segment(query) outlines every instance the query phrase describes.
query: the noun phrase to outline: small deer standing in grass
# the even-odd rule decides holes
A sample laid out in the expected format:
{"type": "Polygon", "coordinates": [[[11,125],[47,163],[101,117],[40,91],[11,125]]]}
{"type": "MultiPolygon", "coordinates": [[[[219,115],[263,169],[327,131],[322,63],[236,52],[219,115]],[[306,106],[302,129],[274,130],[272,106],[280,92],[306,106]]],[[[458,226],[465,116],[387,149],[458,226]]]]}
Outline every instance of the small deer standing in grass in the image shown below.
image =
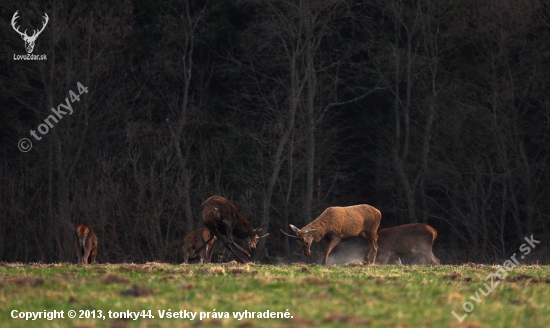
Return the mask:
{"type": "Polygon", "coordinates": [[[91,263],[96,263],[96,257],[98,250],[98,238],[90,227],[85,225],[81,225],[76,228],[77,244],[78,242],[77,249],[78,263],[88,264],[89,259],[91,256],[91,263]]]}
{"type": "Polygon", "coordinates": [[[312,243],[324,239],[326,243],[323,262],[325,266],[328,262],[328,257],[333,248],[343,239],[357,237],[361,237],[367,239],[370,246],[368,251],[365,256],[373,265],[375,263],[377,248],[377,232],[381,219],[381,215],[380,211],[372,206],[364,204],[346,207],[329,207],[316,219],[301,229],[299,229],[290,223],[290,227],[297,234],[294,236],[288,234],[281,229],[282,233],[296,240],[303,248],[305,256],[310,256],[311,252],[310,248],[312,243]]]}

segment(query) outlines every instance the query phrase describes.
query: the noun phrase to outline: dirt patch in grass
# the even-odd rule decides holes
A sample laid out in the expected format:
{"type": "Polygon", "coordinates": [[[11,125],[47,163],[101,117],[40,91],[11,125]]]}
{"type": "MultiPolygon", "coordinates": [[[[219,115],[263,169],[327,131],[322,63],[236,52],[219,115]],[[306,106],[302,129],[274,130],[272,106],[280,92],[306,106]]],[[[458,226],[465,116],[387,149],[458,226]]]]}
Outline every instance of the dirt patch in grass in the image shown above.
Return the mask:
{"type": "Polygon", "coordinates": [[[334,283],[329,280],[326,280],[319,278],[315,276],[309,276],[302,279],[302,283],[309,285],[321,286],[330,285],[334,283]]]}
{"type": "Polygon", "coordinates": [[[263,284],[268,284],[280,282],[284,282],[288,279],[281,277],[265,276],[263,277],[259,277],[255,279],[257,281],[263,284]]]}
{"type": "Polygon", "coordinates": [[[8,285],[12,284],[17,286],[20,287],[28,286],[33,287],[38,287],[44,284],[44,279],[40,277],[26,276],[21,276],[15,275],[17,276],[9,276],[4,279],[2,283],[2,285],[8,285]]]}
{"type": "Polygon", "coordinates": [[[60,276],[65,280],[76,280],[76,272],[74,271],[70,271],[68,272],[64,272],[59,275],[60,276]]]}
{"type": "Polygon", "coordinates": [[[548,277],[540,277],[524,274],[519,274],[512,277],[508,278],[508,281],[513,282],[538,283],[550,283],[550,278],[548,277]]]}
{"type": "Polygon", "coordinates": [[[152,289],[145,285],[134,284],[131,288],[122,291],[119,293],[123,296],[136,297],[141,297],[150,296],[154,294],[152,289]]]}
{"type": "Polygon", "coordinates": [[[125,284],[130,282],[130,280],[128,278],[122,277],[112,273],[108,273],[104,275],[100,280],[103,284],[108,284],[121,283],[125,284]]]}
{"type": "Polygon", "coordinates": [[[194,283],[190,282],[182,282],[179,287],[182,290],[189,290],[194,288],[195,287],[194,283]]]}
{"type": "Polygon", "coordinates": [[[177,277],[171,274],[167,274],[169,275],[163,276],[160,278],[160,281],[164,281],[162,282],[172,280],[176,278],[177,277]]]}
{"type": "Polygon", "coordinates": [[[454,271],[449,274],[444,276],[444,278],[449,280],[456,281],[464,281],[469,282],[473,280],[471,277],[467,277],[462,274],[462,273],[455,271],[454,271]]]}

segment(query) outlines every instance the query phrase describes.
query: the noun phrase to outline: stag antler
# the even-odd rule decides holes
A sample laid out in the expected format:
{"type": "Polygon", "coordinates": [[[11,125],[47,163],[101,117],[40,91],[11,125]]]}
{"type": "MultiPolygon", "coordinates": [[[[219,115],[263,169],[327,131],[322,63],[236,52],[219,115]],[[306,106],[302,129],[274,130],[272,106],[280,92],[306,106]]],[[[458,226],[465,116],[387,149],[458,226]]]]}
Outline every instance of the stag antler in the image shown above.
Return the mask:
{"type": "Polygon", "coordinates": [[[294,236],[287,233],[281,229],[280,230],[281,232],[287,236],[295,239],[299,239],[301,237],[298,235],[294,236]]]}

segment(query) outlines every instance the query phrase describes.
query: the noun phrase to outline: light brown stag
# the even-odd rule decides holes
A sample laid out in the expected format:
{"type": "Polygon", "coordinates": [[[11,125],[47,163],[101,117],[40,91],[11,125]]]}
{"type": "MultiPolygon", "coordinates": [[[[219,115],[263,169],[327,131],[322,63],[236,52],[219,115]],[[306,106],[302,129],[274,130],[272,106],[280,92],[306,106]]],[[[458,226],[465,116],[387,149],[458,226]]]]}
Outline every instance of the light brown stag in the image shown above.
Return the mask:
{"type": "Polygon", "coordinates": [[[96,258],[98,250],[98,239],[91,227],[85,225],[81,225],[76,228],[77,244],[77,251],[78,263],[88,264],[90,256],[91,258],[91,263],[96,263],[96,258]]]}
{"type": "Polygon", "coordinates": [[[437,236],[437,231],[432,227],[426,224],[416,223],[412,223],[384,229],[378,231],[378,262],[385,265],[391,259],[401,264],[401,259],[406,260],[406,264],[430,264],[439,265],[440,261],[433,255],[432,250],[433,243],[437,236]]]}
{"type": "Polygon", "coordinates": [[[188,263],[193,260],[200,259],[200,263],[210,263],[214,249],[215,244],[217,239],[214,235],[211,239],[211,233],[209,229],[205,227],[202,227],[198,229],[191,232],[184,237],[181,243],[181,248],[183,253],[184,259],[184,263],[188,263]],[[206,243],[206,246],[200,250],[198,256],[196,255],[195,250],[202,246],[202,245],[206,243]]]}
{"type": "Polygon", "coordinates": [[[302,247],[306,256],[312,255],[310,249],[312,242],[318,242],[323,238],[326,243],[326,248],[324,254],[323,264],[327,264],[329,255],[333,248],[343,239],[357,237],[361,237],[367,239],[370,246],[364,258],[375,264],[377,249],[377,232],[381,219],[381,212],[375,207],[365,204],[346,207],[329,207],[316,219],[301,229],[290,224],[291,229],[296,233],[296,237],[281,230],[285,235],[297,240],[302,247]]]}

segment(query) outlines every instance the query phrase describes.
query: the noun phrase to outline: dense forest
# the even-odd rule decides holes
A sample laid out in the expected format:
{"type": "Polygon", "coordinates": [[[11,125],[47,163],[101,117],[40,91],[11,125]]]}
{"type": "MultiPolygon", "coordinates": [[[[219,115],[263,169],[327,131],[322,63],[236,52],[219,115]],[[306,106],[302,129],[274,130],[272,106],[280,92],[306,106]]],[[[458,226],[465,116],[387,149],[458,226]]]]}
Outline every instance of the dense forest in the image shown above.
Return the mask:
{"type": "Polygon", "coordinates": [[[279,232],[292,224],[302,227],[328,207],[370,203],[382,212],[381,228],[414,222],[428,223],[440,232],[433,250],[442,263],[475,262],[500,263],[518,250],[527,235],[543,242],[525,261],[549,263],[550,175],[550,3],[542,0],[365,0],[221,0],[173,1],[135,0],[100,2],[54,0],[49,2],[4,0],[0,10],[0,261],[75,262],[74,227],[83,222],[93,227],[100,241],[98,262],[182,261],[177,248],[184,235],[201,225],[201,203],[213,194],[230,198],[255,228],[265,221],[270,236],[262,240],[252,259],[260,262],[305,261],[297,244],[279,232]],[[19,31],[29,36],[43,28],[31,52],[43,60],[21,60],[28,52],[19,31]]]}

